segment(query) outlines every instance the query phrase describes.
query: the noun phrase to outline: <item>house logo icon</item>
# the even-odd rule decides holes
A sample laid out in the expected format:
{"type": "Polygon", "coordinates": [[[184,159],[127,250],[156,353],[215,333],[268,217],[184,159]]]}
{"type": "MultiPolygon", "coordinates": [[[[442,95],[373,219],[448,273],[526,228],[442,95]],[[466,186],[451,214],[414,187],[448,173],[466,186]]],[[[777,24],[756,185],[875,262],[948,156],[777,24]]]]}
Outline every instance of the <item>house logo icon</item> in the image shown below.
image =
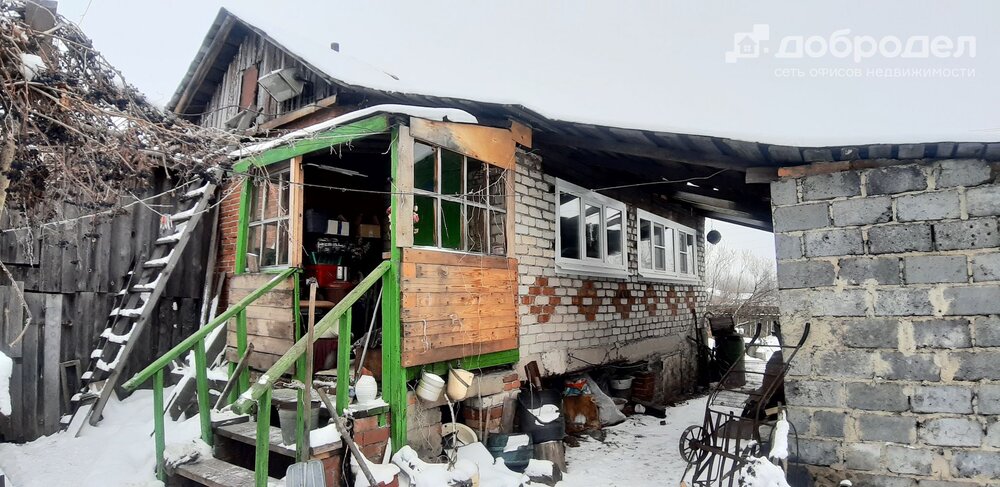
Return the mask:
{"type": "Polygon", "coordinates": [[[734,34],[732,50],[725,52],[725,61],[728,63],[736,63],[739,59],[746,58],[758,58],[763,53],[767,53],[768,49],[761,44],[770,39],[769,24],[754,24],[751,32],[738,32],[734,34]]]}

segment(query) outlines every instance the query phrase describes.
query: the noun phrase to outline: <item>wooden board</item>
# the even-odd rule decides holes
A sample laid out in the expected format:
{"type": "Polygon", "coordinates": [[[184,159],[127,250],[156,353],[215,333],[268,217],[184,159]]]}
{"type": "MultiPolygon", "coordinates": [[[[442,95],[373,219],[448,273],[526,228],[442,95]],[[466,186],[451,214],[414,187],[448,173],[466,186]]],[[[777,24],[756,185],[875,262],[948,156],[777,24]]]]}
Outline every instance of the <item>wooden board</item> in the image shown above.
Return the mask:
{"type": "Polygon", "coordinates": [[[517,275],[517,263],[515,259],[427,250],[404,249],[401,267],[401,286],[402,364],[407,367],[518,348],[518,321],[516,295],[517,275]]]}
{"type": "MultiPolygon", "coordinates": [[[[212,457],[204,457],[195,462],[182,465],[176,468],[177,475],[194,481],[202,485],[213,487],[230,487],[255,485],[255,472],[223,461],[212,457]]],[[[268,486],[283,485],[279,480],[269,477],[268,486]]]]}
{"type": "Polygon", "coordinates": [[[509,130],[475,125],[433,121],[412,117],[410,121],[410,135],[415,139],[423,140],[506,169],[512,169],[515,165],[515,142],[514,138],[509,130]]]}
{"type": "MultiPolygon", "coordinates": [[[[402,216],[413,215],[413,173],[414,169],[413,150],[413,141],[409,131],[409,127],[399,126],[397,139],[398,149],[396,176],[393,189],[396,194],[397,202],[397,210],[402,216]]],[[[413,218],[395,218],[396,230],[396,246],[404,248],[413,247],[413,218]]]]}
{"type": "MultiPolygon", "coordinates": [[[[278,284],[274,289],[263,295],[246,308],[247,324],[247,343],[253,343],[255,350],[249,360],[250,368],[256,370],[267,370],[294,342],[294,276],[278,284]]],[[[228,299],[228,303],[234,303],[270,281],[274,276],[270,274],[259,273],[238,275],[231,277],[228,299]]],[[[237,361],[236,352],[236,319],[227,323],[227,358],[233,362],[237,361]]]]}

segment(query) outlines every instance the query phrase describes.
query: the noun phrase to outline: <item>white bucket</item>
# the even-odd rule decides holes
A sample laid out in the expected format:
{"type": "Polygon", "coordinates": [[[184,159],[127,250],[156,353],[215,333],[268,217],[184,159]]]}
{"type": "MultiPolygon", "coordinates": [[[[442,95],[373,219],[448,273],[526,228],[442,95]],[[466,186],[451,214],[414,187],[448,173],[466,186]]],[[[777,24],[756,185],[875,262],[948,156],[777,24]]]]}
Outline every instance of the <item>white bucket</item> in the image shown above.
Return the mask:
{"type": "Polygon", "coordinates": [[[462,369],[450,369],[447,387],[447,394],[450,399],[455,402],[464,400],[467,396],[469,390],[475,377],[473,373],[462,369]]]}
{"type": "Polygon", "coordinates": [[[421,379],[416,390],[416,393],[418,397],[429,402],[436,402],[440,397],[445,384],[445,381],[438,375],[426,372],[422,372],[421,379]]]}

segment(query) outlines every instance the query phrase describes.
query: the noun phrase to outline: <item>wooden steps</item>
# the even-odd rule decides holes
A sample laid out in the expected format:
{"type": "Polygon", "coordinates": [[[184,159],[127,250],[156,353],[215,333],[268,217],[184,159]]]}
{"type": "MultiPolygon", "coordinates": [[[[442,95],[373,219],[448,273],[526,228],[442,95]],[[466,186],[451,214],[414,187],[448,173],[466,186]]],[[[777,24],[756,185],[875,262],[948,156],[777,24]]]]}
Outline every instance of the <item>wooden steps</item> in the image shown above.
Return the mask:
{"type": "MultiPolygon", "coordinates": [[[[194,462],[178,466],[175,470],[175,474],[209,487],[235,487],[252,486],[255,482],[254,472],[212,457],[198,459],[194,462]]],[[[276,486],[281,485],[280,480],[268,477],[268,486],[276,486]]]]}
{"type": "MultiPolygon", "coordinates": [[[[257,431],[257,423],[252,421],[249,421],[240,423],[221,426],[215,428],[215,434],[221,436],[249,445],[256,445],[257,431]]],[[[288,457],[295,458],[296,452],[293,444],[291,448],[282,445],[282,437],[280,428],[271,425],[269,435],[269,450],[273,453],[288,457]]],[[[335,450],[340,450],[343,443],[339,441],[310,449],[310,457],[316,457],[335,450]]]]}

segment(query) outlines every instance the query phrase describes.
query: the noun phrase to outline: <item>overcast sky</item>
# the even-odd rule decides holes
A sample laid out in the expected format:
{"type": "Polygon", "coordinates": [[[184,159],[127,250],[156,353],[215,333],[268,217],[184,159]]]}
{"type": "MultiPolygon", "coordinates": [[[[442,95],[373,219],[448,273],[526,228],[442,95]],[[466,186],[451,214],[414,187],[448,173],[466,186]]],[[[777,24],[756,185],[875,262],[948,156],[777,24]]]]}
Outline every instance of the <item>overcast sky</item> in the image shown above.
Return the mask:
{"type": "MultiPolygon", "coordinates": [[[[169,100],[221,5],[264,20],[293,34],[309,33],[321,50],[336,40],[343,54],[397,75],[407,86],[520,103],[553,118],[800,145],[859,144],[863,143],[1000,140],[1000,41],[1000,32],[993,27],[1000,14],[1000,2],[980,1],[935,2],[918,0],[814,2],[786,1],[547,2],[345,1],[60,0],[59,12],[80,24],[107,58],[122,70],[130,82],[161,104],[169,100]]],[[[715,222],[728,244],[739,242],[759,254],[773,256],[771,235],[715,222]]]]}

